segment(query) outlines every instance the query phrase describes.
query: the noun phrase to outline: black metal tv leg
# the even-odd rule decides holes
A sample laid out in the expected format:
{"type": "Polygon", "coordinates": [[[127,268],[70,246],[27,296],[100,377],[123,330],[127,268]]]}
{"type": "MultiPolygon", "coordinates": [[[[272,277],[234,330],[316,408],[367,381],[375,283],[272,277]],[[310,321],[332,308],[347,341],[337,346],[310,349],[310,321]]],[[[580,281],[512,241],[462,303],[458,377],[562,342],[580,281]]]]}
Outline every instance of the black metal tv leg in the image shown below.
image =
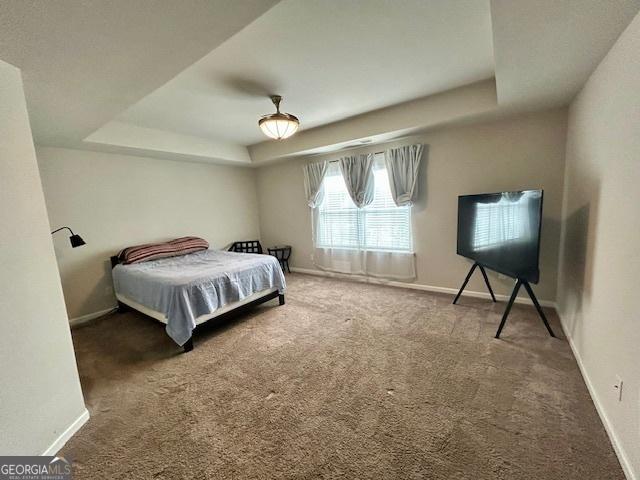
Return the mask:
{"type": "Polygon", "coordinates": [[[190,337],[188,341],[183,345],[184,351],[185,353],[193,350],[194,347],[193,342],[193,337],[190,337]]]}
{"type": "Polygon", "coordinates": [[[522,282],[533,303],[543,321],[546,328],[551,337],[555,337],[555,336],[542,309],[533,291],[528,282],[522,282]]]}
{"type": "Polygon", "coordinates": [[[489,280],[485,270],[482,265],[478,265],[483,276],[486,285],[488,289],[492,299],[495,304],[496,301],[496,297],[495,299],[494,293],[489,282],[489,280]]]}
{"type": "Polygon", "coordinates": [[[285,303],[285,298],[284,294],[279,294],[278,297],[279,301],[279,305],[284,305],[285,303]]]}
{"type": "Polygon", "coordinates": [[[494,338],[499,338],[502,330],[503,329],[510,311],[517,296],[519,289],[523,282],[519,278],[515,285],[504,313],[500,324],[496,334],[494,338]]]}
{"type": "Polygon", "coordinates": [[[467,284],[476,268],[476,267],[480,266],[476,263],[474,263],[468,273],[458,293],[454,299],[452,304],[456,304],[456,303],[464,290],[467,284]]]}

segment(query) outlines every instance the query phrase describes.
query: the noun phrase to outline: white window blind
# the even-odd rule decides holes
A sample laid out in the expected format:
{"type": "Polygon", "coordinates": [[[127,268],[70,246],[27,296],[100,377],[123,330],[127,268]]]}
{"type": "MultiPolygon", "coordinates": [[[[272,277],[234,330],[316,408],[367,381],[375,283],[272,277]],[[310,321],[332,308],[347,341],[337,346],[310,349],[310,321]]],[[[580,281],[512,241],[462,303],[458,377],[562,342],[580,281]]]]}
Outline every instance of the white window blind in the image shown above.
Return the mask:
{"type": "Polygon", "coordinates": [[[473,246],[475,250],[480,250],[511,241],[517,241],[528,235],[528,231],[526,231],[526,224],[523,220],[527,215],[527,207],[526,203],[511,202],[501,199],[498,203],[476,204],[476,211],[473,242],[473,246]]]}
{"type": "Polygon", "coordinates": [[[331,164],[324,180],[325,199],[318,209],[316,227],[316,246],[327,248],[360,249],[376,251],[412,252],[411,206],[397,207],[392,198],[387,174],[382,155],[378,155],[375,160],[374,167],[375,191],[373,203],[359,210],[353,203],[348,193],[337,162],[331,164]]]}

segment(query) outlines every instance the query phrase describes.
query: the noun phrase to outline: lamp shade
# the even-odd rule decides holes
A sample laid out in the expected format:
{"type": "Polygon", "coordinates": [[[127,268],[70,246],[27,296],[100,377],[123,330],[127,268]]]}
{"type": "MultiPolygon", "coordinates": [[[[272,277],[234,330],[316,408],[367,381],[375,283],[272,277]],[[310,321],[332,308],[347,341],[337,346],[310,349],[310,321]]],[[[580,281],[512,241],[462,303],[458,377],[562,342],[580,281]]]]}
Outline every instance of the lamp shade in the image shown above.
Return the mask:
{"type": "Polygon", "coordinates": [[[288,138],[294,134],[299,129],[299,121],[297,117],[291,114],[280,112],[279,105],[282,97],[275,95],[270,97],[276,108],[276,113],[263,116],[259,121],[259,126],[264,134],[271,138],[279,140],[288,138]]]}
{"type": "Polygon", "coordinates": [[[259,120],[259,125],[264,134],[273,139],[284,139],[289,137],[295,133],[299,126],[299,120],[294,116],[289,114],[277,113],[275,114],[267,116],[259,120]]]}
{"type": "Polygon", "coordinates": [[[77,234],[72,234],[69,238],[72,248],[74,248],[82,246],[86,244],[86,243],[82,238],[81,236],[77,234]]]}

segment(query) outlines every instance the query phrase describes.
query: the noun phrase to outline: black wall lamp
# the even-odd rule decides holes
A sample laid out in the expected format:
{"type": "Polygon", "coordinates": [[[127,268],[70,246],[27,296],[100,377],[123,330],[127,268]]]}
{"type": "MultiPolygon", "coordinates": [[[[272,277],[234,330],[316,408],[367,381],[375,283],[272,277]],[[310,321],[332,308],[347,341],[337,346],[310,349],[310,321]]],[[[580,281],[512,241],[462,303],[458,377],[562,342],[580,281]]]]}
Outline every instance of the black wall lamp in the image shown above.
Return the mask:
{"type": "Polygon", "coordinates": [[[70,238],[69,236],[70,243],[73,249],[74,248],[79,247],[85,245],[86,243],[82,238],[80,235],[74,234],[74,233],[70,228],[65,226],[57,229],[51,232],[52,235],[62,230],[67,229],[71,234],[70,238]]]}

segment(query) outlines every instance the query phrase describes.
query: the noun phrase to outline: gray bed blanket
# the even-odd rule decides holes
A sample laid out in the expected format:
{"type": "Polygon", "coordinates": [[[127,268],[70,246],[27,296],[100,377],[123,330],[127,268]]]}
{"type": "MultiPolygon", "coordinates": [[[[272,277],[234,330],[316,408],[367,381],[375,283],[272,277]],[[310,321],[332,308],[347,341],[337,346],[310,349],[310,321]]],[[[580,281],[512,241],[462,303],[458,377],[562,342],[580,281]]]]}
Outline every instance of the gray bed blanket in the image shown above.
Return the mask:
{"type": "Polygon", "coordinates": [[[167,319],[166,332],[178,345],[182,345],[190,338],[198,317],[209,314],[230,303],[240,301],[253,294],[268,289],[277,288],[280,294],[285,293],[286,285],[284,275],[276,258],[272,256],[231,252],[216,250],[208,250],[186,255],[127,265],[117,265],[112,271],[115,292],[128,298],[146,307],[164,314],[167,319]]]}

